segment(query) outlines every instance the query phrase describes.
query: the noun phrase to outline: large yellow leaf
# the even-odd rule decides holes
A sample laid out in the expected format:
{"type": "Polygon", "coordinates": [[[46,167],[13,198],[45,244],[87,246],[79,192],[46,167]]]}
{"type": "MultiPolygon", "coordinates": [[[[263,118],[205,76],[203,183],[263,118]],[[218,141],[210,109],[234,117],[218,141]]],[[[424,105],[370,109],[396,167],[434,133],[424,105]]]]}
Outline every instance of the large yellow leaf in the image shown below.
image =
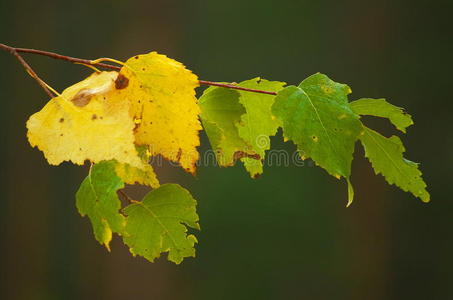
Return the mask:
{"type": "Polygon", "coordinates": [[[148,54],[134,56],[125,63],[116,82],[116,86],[124,97],[130,100],[131,104],[130,112],[136,124],[135,135],[137,145],[147,145],[151,155],[160,155],[172,161],[178,162],[187,171],[195,173],[195,164],[199,156],[196,147],[200,145],[198,133],[201,127],[198,117],[200,112],[195,95],[195,88],[199,85],[197,77],[182,64],[163,55],[152,52],[148,54]]]}
{"type": "Polygon", "coordinates": [[[138,155],[135,147],[133,130],[135,125],[129,114],[129,102],[121,99],[121,95],[115,87],[115,81],[118,76],[118,72],[102,72],[93,74],[84,80],[66,89],[61,95],[50,100],[42,110],[31,116],[27,123],[29,143],[33,146],[37,146],[44,154],[50,164],[57,165],[64,161],[71,161],[76,164],[83,164],[86,159],[95,163],[105,160],[115,159],[119,162],[128,164],[134,167],[144,168],[144,164],[138,155]]]}

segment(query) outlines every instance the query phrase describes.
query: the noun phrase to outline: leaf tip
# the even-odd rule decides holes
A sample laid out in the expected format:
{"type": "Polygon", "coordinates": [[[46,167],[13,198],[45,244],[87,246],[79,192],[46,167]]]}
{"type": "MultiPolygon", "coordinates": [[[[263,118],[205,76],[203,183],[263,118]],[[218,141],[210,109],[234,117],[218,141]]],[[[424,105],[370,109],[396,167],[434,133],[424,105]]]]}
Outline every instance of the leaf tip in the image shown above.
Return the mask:
{"type": "Polygon", "coordinates": [[[351,182],[349,178],[345,179],[347,180],[348,188],[348,202],[346,206],[347,207],[348,207],[352,204],[354,196],[354,190],[351,182]]]}

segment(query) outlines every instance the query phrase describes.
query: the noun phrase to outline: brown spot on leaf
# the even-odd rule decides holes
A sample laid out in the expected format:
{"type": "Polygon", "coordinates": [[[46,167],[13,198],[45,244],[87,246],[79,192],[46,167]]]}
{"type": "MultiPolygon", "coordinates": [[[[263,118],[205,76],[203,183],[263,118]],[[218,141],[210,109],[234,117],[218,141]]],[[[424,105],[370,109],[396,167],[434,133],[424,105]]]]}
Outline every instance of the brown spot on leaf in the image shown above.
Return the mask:
{"type": "Polygon", "coordinates": [[[93,94],[91,90],[89,89],[81,89],[71,100],[71,101],[75,106],[79,107],[83,107],[87,105],[90,101],[93,94]]]}
{"type": "Polygon", "coordinates": [[[129,79],[122,74],[119,74],[116,80],[115,81],[115,88],[119,90],[127,87],[129,83],[129,79]]]}
{"type": "Polygon", "coordinates": [[[233,156],[233,159],[236,160],[243,158],[251,158],[256,160],[260,160],[261,159],[260,155],[255,153],[256,154],[250,154],[243,151],[236,151],[233,156]]]}
{"type": "Polygon", "coordinates": [[[65,122],[64,121],[64,118],[60,118],[59,121],[61,123],[65,122]]]}
{"type": "Polygon", "coordinates": [[[97,115],[95,114],[93,114],[91,119],[94,120],[98,119],[97,118],[97,115]]]}
{"type": "Polygon", "coordinates": [[[179,149],[176,157],[179,162],[180,158],[181,160],[182,150],[180,147],[179,149]]]}

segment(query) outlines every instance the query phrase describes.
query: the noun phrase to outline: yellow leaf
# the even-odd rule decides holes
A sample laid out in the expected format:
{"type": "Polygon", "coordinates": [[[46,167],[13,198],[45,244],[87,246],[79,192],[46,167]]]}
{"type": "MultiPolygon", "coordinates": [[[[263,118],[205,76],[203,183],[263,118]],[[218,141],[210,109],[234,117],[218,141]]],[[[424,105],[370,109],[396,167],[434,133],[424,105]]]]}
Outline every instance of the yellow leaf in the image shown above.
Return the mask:
{"type": "Polygon", "coordinates": [[[44,154],[50,164],[57,165],[64,161],[71,161],[76,164],[83,164],[86,159],[95,163],[105,160],[115,159],[121,163],[126,163],[134,167],[145,168],[135,148],[133,130],[135,125],[129,114],[129,102],[122,99],[115,88],[115,81],[118,76],[118,72],[101,72],[94,73],[84,80],[66,89],[61,95],[50,100],[42,110],[31,116],[27,123],[29,143],[33,146],[37,146],[44,154]]]}
{"type": "Polygon", "coordinates": [[[201,127],[198,117],[200,112],[195,95],[195,88],[199,85],[197,77],[182,64],[163,55],[153,52],[132,57],[124,65],[116,82],[116,87],[124,97],[131,101],[131,115],[136,125],[135,136],[137,145],[146,145],[153,156],[159,154],[172,161],[178,162],[187,171],[194,173],[199,155],[196,147],[200,145],[198,133],[201,127]]]}

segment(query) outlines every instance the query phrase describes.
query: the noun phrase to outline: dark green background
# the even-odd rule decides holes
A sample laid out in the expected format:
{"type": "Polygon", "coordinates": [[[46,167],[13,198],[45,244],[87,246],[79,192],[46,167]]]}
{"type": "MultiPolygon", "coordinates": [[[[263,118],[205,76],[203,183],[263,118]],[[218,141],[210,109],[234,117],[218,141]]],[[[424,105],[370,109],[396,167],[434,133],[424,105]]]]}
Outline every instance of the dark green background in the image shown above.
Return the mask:
{"type": "MultiPolygon", "coordinates": [[[[183,62],[204,80],[239,81],[257,76],[297,84],[308,75],[320,71],[340,82],[348,83],[354,91],[352,98],[384,97],[413,114],[416,123],[403,138],[409,159],[420,162],[433,202],[426,204],[386,183],[381,176],[374,175],[359,146],[357,158],[353,162],[353,182],[356,188],[355,203],[346,209],[346,185],[316,167],[267,167],[263,176],[256,180],[249,179],[242,166],[226,169],[201,167],[196,179],[169,165],[159,170],[163,182],[181,182],[198,199],[202,230],[198,235],[197,258],[188,259],[178,266],[161,259],[152,265],[141,258],[133,258],[119,240],[114,240],[110,254],[94,240],[88,219],[79,217],[74,204],[74,195],[87,169],[65,163],[58,167],[49,166],[39,151],[30,147],[26,138],[25,121],[47,101],[44,93],[8,52],[0,53],[1,126],[0,281],[2,299],[379,299],[453,299],[453,248],[452,153],[451,116],[453,104],[451,71],[453,54],[451,17],[452,1],[361,1],[357,0],[335,1],[198,1],[0,1],[0,42],[16,46],[42,49],[85,58],[111,57],[123,60],[136,54],[156,50],[183,62]]],[[[26,56],[39,75],[59,91],[89,74],[86,68],[43,57],[26,56]]],[[[389,134],[394,133],[388,123],[370,119],[368,124],[389,134]]],[[[276,149],[295,149],[279,137],[273,140],[276,149]]],[[[209,145],[204,136],[202,150],[209,145]]]]}

